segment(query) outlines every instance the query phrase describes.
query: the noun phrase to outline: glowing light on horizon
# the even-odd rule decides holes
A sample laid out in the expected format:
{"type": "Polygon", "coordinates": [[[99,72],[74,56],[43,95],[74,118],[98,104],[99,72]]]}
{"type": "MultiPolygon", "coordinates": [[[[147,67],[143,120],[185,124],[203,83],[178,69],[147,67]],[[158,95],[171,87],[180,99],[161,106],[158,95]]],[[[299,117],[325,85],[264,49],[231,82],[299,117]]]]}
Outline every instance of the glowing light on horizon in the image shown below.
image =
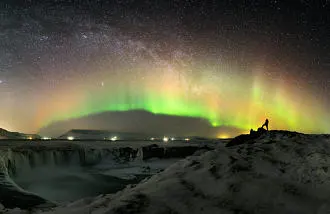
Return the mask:
{"type": "Polygon", "coordinates": [[[68,140],[72,141],[72,140],[76,139],[72,136],[68,136],[67,139],[68,140]]]}
{"type": "Polygon", "coordinates": [[[110,138],[111,141],[115,141],[118,140],[117,136],[114,136],[110,138]]]}
{"type": "Polygon", "coordinates": [[[227,139],[231,138],[229,135],[225,134],[221,134],[217,137],[220,139],[227,139]]]}

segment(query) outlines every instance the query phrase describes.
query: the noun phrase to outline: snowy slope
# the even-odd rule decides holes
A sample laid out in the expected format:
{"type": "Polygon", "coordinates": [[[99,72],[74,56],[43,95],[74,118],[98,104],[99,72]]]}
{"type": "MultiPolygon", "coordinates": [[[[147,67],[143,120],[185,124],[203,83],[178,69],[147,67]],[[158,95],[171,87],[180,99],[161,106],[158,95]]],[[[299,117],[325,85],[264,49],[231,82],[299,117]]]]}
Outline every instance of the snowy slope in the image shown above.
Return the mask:
{"type": "Polygon", "coordinates": [[[326,135],[307,135],[278,131],[273,131],[261,136],[252,143],[229,147],[220,147],[213,151],[204,153],[200,156],[192,156],[178,162],[159,174],[133,187],[129,187],[113,195],[100,196],[96,198],[82,200],[46,212],[36,211],[38,213],[105,213],[109,214],[130,213],[187,213],[191,214],[198,213],[272,213],[305,214],[314,213],[321,214],[330,212],[330,137],[326,135]]]}

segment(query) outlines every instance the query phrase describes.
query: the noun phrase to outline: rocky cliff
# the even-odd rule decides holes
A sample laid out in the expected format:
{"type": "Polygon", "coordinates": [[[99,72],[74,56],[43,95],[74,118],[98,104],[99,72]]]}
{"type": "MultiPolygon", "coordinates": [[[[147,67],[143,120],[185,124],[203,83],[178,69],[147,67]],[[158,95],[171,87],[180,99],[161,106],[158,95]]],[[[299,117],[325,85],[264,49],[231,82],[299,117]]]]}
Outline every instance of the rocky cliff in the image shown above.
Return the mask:
{"type": "Polygon", "coordinates": [[[18,207],[24,209],[34,207],[43,204],[48,203],[48,205],[56,203],[44,199],[32,193],[25,191],[21,188],[13,181],[12,177],[25,177],[29,172],[35,168],[40,167],[52,169],[55,167],[59,168],[80,167],[82,168],[97,165],[102,163],[108,165],[116,165],[134,162],[142,162],[154,158],[164,159],[173,158],[184,158],[201,149],[210,149],[209,147],[189,146],[182,146],[164,147],[155,145],[148,145],[137,148],[135,147],[122,147],[119,145],[107,148],[86,147],[70,143],[57,147],[49,146],[44,142],[43,144],[29,145],[28,143],[21,146],[8,146],[0,148],[0,191],[6,194],[0,194],[0,202],[6,207],[11,208],[18,207]]]}

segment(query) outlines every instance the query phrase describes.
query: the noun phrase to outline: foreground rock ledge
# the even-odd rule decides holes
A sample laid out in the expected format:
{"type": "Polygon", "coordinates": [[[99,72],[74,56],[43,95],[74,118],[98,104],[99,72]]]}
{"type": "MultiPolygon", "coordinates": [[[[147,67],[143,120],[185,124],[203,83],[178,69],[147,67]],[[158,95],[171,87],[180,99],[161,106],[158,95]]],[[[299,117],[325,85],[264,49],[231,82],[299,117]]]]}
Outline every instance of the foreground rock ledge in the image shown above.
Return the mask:
{"type": "Polygon", "coordinates": [[[316,213],[321,214],[330,212],[330,154],[330,138],[326,135],[307,135],[289,132],[273,131],[256,138],[254,144],[243,144],[228,148],[222,147],[198,156],[192,156],[176,163],[163,172],[134,187],[130,187],[113,195],[107,195],[89,199],[83,199],[74,203],[48,211],[35,211],[35,213],[106,213],[110,214],[129,213],[187,213],[191,214],[196,213],[259,213],[290,214],[294,213],[305,214],[316,213]]]}

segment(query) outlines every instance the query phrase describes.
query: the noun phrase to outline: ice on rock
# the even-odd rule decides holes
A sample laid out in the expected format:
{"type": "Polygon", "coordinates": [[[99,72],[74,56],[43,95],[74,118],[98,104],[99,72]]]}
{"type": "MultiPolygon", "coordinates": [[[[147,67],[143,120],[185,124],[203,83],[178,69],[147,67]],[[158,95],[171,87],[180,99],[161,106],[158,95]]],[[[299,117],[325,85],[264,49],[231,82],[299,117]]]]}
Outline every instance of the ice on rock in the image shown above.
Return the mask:
{"type": "Polygon", "coordinates": [[[22,210],[18,208],[16,208],[14,209],[8,210],[3,213],[8,214],[28,214],[29,212],[25,210],[22,210]]]}

